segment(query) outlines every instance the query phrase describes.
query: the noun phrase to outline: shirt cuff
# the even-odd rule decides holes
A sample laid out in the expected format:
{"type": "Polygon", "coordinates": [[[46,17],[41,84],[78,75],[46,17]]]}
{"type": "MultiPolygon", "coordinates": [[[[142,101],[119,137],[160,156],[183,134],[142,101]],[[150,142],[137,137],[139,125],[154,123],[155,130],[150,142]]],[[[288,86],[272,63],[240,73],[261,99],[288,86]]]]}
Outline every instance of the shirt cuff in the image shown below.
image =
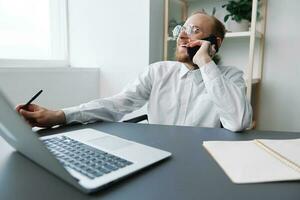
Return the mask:
{"type": "Polygon", "coordinates": [[[221,73],[218,67],[214,62],[215,61],[210,61],[210,62],[201,67],[200,68],[203,79],[205,82],[213,80],[221,75],[221,73]]]}
{"type": "Polygon", "coordinates": [[[83,121],[81,119],[81,113],[78,107],[74,106],[76,107],[63,108],[62,111],[64,112],[66,120],[66,124],[69,124],[73,122],[79,122],[83,121]]]}

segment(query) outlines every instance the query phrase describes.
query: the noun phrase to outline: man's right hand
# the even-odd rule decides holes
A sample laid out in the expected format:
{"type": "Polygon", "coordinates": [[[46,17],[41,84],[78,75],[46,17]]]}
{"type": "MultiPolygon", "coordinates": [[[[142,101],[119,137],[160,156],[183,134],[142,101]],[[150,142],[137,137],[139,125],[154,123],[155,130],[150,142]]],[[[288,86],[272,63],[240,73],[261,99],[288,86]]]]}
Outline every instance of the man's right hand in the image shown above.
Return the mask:
{"type": "Polygon", "coordinates": [[[55,125],[59,125],[67,123],[66,122],[65,113],[61,110],[55,111],[44,108],[35,104],[31,104],[25,108],[24,109],[24,105],[19,105],[16,107],[16,111],[33,127],[35,126],[40,127],[51,127],[55,125]]]}

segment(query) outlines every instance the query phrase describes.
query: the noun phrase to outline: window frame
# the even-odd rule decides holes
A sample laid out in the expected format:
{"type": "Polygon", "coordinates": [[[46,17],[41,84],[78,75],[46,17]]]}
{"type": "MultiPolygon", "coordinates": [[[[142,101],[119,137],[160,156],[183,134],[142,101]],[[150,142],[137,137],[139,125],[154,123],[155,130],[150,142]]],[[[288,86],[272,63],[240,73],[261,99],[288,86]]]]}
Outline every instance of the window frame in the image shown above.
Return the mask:
{"type": "Polygon", "coordinates": [[[70,67],[69,54],[69,37],[68,4],[68,0],[49,0],[50,14],[50,23],[51,45],[51,51],[53,56],[57,53],[60,53],[60,56],[63,55],[63,59],[12,59],[0,58],[0,68],[45,68],[70,67]]]}

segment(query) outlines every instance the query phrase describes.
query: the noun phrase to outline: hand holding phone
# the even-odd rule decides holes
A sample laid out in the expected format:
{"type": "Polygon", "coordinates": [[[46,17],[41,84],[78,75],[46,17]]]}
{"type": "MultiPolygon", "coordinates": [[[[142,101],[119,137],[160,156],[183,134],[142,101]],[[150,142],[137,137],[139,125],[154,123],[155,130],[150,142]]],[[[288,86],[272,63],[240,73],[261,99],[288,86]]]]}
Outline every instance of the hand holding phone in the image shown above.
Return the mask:
{"type": "MultiPolygon", "coordinates": [[[[191,61],[192,61],[194,56],[200,48],[200,46],[197,46],[193,47],[187,47],[187,52],[191,61]]],[[[201,40],[205,40],[210,42],[212,44],[210,45],[215,45],[216,52],[218,52],[218,50],[217,39],[215,35],[211,34],[209,37],[201,39],[201,40]]]]}

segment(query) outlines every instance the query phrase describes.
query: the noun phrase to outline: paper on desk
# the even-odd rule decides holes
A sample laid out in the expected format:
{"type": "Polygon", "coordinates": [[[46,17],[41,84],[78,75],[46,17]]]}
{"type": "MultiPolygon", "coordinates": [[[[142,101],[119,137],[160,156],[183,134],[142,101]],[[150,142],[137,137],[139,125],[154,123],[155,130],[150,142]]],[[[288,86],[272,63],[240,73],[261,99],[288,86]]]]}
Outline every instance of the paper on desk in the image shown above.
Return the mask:
{"type": "MultiPolygon", "coordinates": [[[[300,171],[290,167],[290,166],[259,146],[253,141],[204,141],[203,145],[224,171],[234,183],[252,183],[276,181],[293,180],[300,180],[300,171]]],[[[295,163],[299,166],[300,164],[300,139],[296,139],[292,140],[259,140],[295,163]]]]}

